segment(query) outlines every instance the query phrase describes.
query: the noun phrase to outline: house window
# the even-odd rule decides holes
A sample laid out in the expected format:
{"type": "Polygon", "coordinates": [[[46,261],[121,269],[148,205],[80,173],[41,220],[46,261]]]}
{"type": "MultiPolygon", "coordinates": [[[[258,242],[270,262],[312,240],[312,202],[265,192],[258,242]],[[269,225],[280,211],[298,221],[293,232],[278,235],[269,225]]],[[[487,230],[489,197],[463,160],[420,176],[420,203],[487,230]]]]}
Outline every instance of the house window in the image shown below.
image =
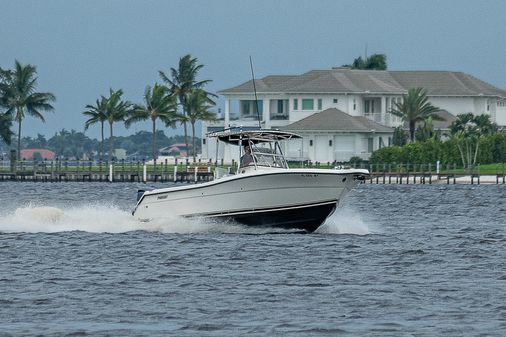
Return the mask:
{"type": "Polygon", "coordinates": [[[309,146],[313,146],[313,140],[309,140],[309,146]]]}
{"type": "Polygon", "coordinates": [[[322,110],[322,99],[318,99],[318,110],[322,110]]]}
{"type": "Polygon", "coordinates": [[[277,103],[277,112],[278,114],[282,114],[284,109],[283,108],[283,100],[278,100],[277,103]]]}
{"type": "Polygon", "coordinates": [[[374,112],[374,101],[372,100],[364,100],[364,110],[365,114],[369,114],[369,113],[373,114],[374,112]]]}
{"type": "Polygon", "coordinates": [[[332,140],[329,140],[329,146],[332,147],[332,140]]]}
{"type": "Polygon", "coordinates": [[[338,99],[336,98],[334,98],[333,101],[334,104],[337,104],[338,103],[338,99]]]}
{"type": "Polygon", "coordinates": [[[298,99],[294,99],[293,102],[293,110],[298,110],[298,99]]]}
{"type": "Polygon", "coordinates": [[[314,100],[312,99],[302,99],[302,110],[314,110],[314,100]]]}
{"type": "Polygon", "coordinates": [[[356,101],[357,100],[353,99],[353,110],[356,110],[356,101]]]}
{"type": "Polygon", "coordinates": [[[203,145],[207,144],[206,143],[206,138],[203,138],[202,141],[203,141],[203,145]]]}
{"type": "Polygon", "coordinates": [[[263,100],[258,100],[255,102],[254,100],[255,104],[255,111],[259,114],[261,115],[263,112],[263,100]],[[257,110],[259,111],[256,111],[257,110]]]}
{"type": "Polygon", "coordinates": [[[370,138],[368,138],[368,153],[372,153],[373,151],[373,146],[374,142],[372,137],[370,138]]]}
{"type": "Polygon", "coordinates": [[[487,111],[490,111],[490,100],[487,100],[487,111]]]}
{"type": "Polygon", "coordinates": [[[242,111],[244,115],[249,115],[250,113],[250,101],[249,101],[245,100],[247,101],[242,101],[242,111]]]}

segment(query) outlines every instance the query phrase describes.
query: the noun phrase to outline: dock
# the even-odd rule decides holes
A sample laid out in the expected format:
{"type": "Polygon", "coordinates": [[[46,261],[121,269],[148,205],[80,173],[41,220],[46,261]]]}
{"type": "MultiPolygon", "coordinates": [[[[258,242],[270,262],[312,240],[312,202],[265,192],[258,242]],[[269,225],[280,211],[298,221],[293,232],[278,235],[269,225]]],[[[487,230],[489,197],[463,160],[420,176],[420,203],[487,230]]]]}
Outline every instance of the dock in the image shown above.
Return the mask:
{"type": "Polygon", "coordinates": [[[210,163],[200,163],[169,165],[166,162],[153,165],[149,165],[144,162],[138,161],[119,161],[109,165],[107,163],[87,161],[55,161],[23,161],[13,165],[9,162],[4,162],[0,161],[0,181],[62,182],[170,182],[193,183],[214,180],[214,174],[210,163]]]}
{"type": "Polygon", "coordinates": [[[463,184],[477,185],[484,184],[506,184],[506,175],[501,173],[492,175],[490,174],[445,174],[401,173],[374,173],[364,182],[371,184],[444,184],[448,185],[463,184]]]}
{"type": "MultiPolygon", "coordinates": [[[[109,165],[107,162],[78,160],[30,161],[22,161],[15,163],[0,159],[0,181],[65,182],[125,182],[150,183],[154,182],[169,183],[195,183],[213,180],[216,175],[220,176],[233,173],[236,169],[237,163],[228,166],[215,162],[200,162],[192,163],[188,161],[176,163],[172,165],[165,162],[149,164],[143,161],[116,161],[109,165]]],[[[448,165],[435,173],[431,164],[423,165],[404,164],[395,166],[386,165],[364,166],[358,167],[370,170],[370,175],[364,182],[370,184],[478,184],[506,184],[506,164],[499,165],[495,174],[480,173],[479,167],[471,172],[460,172],[455,165],[448,165]]],[[[328,164],[326,168],[331,169],[337,166],[328,164]]],[[[317,168],[325,168],[317,164],[317,168]]]]}

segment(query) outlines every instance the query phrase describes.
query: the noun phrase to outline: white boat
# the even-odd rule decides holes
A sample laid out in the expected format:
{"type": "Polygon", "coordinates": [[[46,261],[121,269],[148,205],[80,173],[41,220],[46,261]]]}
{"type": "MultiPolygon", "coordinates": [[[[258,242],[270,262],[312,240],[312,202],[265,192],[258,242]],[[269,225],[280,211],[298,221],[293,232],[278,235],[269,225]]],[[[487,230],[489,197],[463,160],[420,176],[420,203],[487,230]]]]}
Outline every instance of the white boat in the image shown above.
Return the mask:
{"type": "Polygon", "coordinates": [[[187,217],[208,217],[220,219],[231,219],[241,224],[276,228],[299,229],[312,232],[318,228],[334,210],[343,196],[370,173],[366,169],[347,169],[289,168],[281,149],[280,142],[302,137],[290,132],[258,129],[245,131],[239,130],[228,130],[210,134],[209,137],[217,137],[219,141],[238,146],[247,146],[251,147],[252,162],[245,166],[239,167],[236,174],[221,176],[215,173],[215,179],[204,183],[164,188],[147,191],[139,191],[137,203],[133,215],[141,221],[178,216],[187,217]]]}

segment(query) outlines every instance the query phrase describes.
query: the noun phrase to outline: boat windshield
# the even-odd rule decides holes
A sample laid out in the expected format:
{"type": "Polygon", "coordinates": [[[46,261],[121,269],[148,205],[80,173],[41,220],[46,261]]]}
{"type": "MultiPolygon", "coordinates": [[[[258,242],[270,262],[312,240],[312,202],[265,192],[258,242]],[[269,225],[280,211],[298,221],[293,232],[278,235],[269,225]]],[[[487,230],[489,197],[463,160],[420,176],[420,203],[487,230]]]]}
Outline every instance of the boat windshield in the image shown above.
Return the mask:
{"type": "Polygon", "coordinates": [[[270,143],[264,143],[254,144],[252,148],[252,153],[255,159],[256,165],[266,167],[286,168],[288,167],[278,142],[270,143]]]}

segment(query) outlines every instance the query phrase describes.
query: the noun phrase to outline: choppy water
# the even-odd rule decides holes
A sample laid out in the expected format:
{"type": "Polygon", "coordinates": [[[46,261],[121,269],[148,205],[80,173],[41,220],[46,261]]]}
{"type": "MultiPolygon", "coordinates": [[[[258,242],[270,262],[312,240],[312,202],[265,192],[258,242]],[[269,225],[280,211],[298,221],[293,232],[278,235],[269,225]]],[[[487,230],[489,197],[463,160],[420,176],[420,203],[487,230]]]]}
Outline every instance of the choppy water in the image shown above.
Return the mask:
{"type": "Polygon", "coordinates": [[[141,224],[129,217],[137,188],[136,184],[20,183],[2,182],[0,188],[0,335],[51,335],[94,336],[99,335],[250,336],[502,336],[506,335],[506,186],[362,185],[351,193],[330,221],[314,235],[290,233],[272,234],[238,225],[174,219],[165,223],[141,224]]]}

